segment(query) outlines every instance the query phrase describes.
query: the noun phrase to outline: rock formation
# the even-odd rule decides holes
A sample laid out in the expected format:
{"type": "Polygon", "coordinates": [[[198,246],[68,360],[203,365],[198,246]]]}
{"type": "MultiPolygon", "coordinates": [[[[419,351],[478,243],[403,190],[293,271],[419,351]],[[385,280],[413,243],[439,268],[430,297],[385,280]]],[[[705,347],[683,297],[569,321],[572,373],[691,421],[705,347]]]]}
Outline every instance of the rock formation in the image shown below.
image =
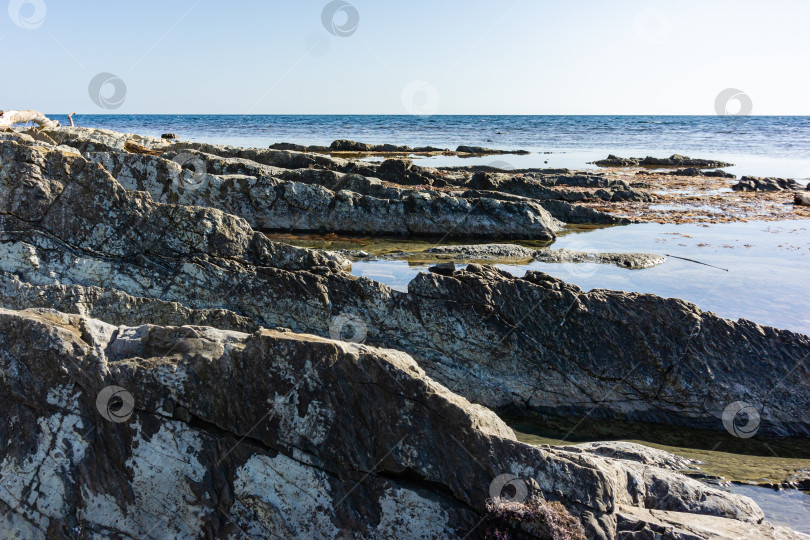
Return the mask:
{"type": "Polygon", "coordinates": [[[731,164],[713,160],[700,159],[674,154],[668,158],[657,158],[649,156],[644,158],[621,158],[614,155],[609,155],[606,159],[594,162],[594,164],[603,167],[647,167],[654,168],[677,167],[691,167],[701,169],[715,169],[733,166],[731,164]]]}
{"type": "MultiPolygon", "coordinates": [[[[793,532],[768,525],[756,504],[677,474],[676,460],[622,447],[539,448],[521,444],[491,410],[620,418],[723,430],[724,410],[732,402],[745,401],[760,410],[762,435],[810,435],[810,370],[800,361],[810,353],[810,337],[719,317],[678,299],[601,290],[587,292],[537,271],[518,278],[491,267],[476,265],[416,276],[405,293],[347,273],[351,263],[340,254],[299,248],[272,241],[251,227],[275,189],[314,190],[337,180],[371,191],[394,189],[406,200],[418,193],[353,172],[349,160],[278,150],[235,149],[71,128],[0,133],[0,401],[0,531],[8,537],[208,537],[437,538],[483,535],[484,526],[515,515],[499,496],[537,510],[540,529],[556,518],[593,538],[646,538],[655,533],[678,538],[733,538],[744,532],[764,538],[798,538],[793,532]],[[238,199],[227,192],[249,186],[238,199]],[[212,170],[200,174],[197,158],[212,170]]],[[[505,207],[552,224],[538,203],[499,207],[500,199],[435,196],[450,207],[474,199],[486,212],[505,207]]]]}
{"type": "Polygon", "coordinates": [[[510,429],[490,411],[472,404],[428,378],[413,359],[399,352],[268,329],[248,334],[206,327],[114,326],[93,319],[46,310],[0,311],[0,342],[3,346],[0,400],[6,413],[0,423],[0,529],[9,537],[243,538],[247,537],[382,538],[474,538],[493,497],[553,501],[562,520],[570,512],[590,538],[613,538],[619,531],[640,531],[650,526],[649,512],[656,509],[654,522],[684,523],[684,513],[706,517],[688,527],[694,533],[705,521],[715,532],[756,531],[763,538],[800,538],[788,530],[763,523],[761,510],[748,498],[731,495],[662,468],[635,461],[602,457],[585,450],[538,448],[516,442],[510,429]],[[502,491],[508,481],[518,490],[513,495],[502,491]]]}
{"type": "Polygon", "coordinates": [[[731,189],[737,191],[774,191],[799,190],[803,188],[798,182],[792,179],[751,177],[744,175],[737,184],[733,185],[731,189]]]}

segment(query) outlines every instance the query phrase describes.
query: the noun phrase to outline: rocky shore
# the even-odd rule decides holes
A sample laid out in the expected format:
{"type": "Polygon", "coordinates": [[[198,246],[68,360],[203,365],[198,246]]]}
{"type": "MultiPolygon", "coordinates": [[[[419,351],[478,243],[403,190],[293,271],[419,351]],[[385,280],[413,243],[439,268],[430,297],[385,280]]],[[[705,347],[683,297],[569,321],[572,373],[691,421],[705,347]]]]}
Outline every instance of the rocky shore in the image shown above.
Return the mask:
{"type": "MultiPolygon", "coordinates": [[[[565,223],[620,224],[628,220],[583,205],[648,197],[629,183],[575,173],[528,173],[517,179],[504,172],[427,169],[398,158],[374,163],[291,149],[245,149],[76,128],[0,132],[0,400],[6,413],[0,421],[0,530],[12,537],[146,537],[485,538],[499,531],[520,538],[803,538],[797,533],[767,523],[756,504],[677,473],[685,464],[674,455],[616,443],[570,447],[535,447],[518,442],[496,413],[618,418],[723,431],[727,406],[744,401],[757,409],[762,436],[810,436],[810,368],[798,361],[810,355],[810,337],[745,321],[727,321],[681,300],[607,290],[584,291],[538,271],[517,278],[488,265],[446,266],[415,277],[405,294],[348,273],[352,263],[339,253],[298,248],[268,239],[260,230],[360,232],[486,238],[515,237],[550,240],[565,223]]],[[[644,268],[662,262],[651,254],[587,254],[550,250],[543,256],[644,268]]],[[[506,248],[488,247],[485,255],[516,255],[506,248]]]]}

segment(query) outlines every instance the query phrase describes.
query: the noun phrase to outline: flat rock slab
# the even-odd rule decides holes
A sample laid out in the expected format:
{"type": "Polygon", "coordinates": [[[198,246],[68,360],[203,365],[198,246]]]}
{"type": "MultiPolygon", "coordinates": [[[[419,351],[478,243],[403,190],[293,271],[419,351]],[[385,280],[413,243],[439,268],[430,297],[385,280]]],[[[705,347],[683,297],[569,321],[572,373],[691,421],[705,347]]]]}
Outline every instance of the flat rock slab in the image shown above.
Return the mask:
{"type": "Polygon", "coordinates": [[[792,179],[752,177],[744,176],[738,183],[730,188],[735,191],[775,191],[798,190],[803,188],[799,183],[792,179]]]}
{"type": "Polygon", "coordinates": [[[649,156],[644,158],[623,158],[613,155],[609,155],[606,159],[594,162],[595,165],[602,167],[643,167],[654,168],[677,167],[692,167],[700,169],[710,168],[714,169],[734,166],[731,164],[714,160],[692,158],[685,156],[674,154],[668,158],[657,158],[649,156]]]}
{"type": "Polygon", "coordinates": [[[607,253],[575,251],[566,249],[545,249],[536,251],[533,256],[535,260],[550,263],[589,263],[610,264],[624,268],[637,269],[651,268],[663,264],[666,260],[665,256],[647,253],[607,253]]]}
{"type": "Polygon", "coordinates": [[[519,245],[513,244],[482,244],[478,245],[463,245],[439,246],[432,248],[426,250],[422,253],[434,255],[438,258],[452,258],[458,260],[503,260],[522,261],[531,260],[536,250],[519,245]]]}

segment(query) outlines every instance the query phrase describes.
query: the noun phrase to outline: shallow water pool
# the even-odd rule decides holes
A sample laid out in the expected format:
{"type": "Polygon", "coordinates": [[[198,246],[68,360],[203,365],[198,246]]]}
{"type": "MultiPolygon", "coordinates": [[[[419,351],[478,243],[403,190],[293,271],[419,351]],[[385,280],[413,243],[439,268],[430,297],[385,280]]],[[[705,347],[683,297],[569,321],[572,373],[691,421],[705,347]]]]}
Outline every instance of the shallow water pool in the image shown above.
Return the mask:
{"type": "MultiPolygon", "coordinates": [[[[616,227],[571,230],[559,237],[552,247],[586,251],[646,252],[672,256],[662,265],[651,269],[630,270],[609,265],[529,262],[521,264],[501,264],[495,265],[519,277],[529,269],[542,271],[588,290],[596,288],[652,293],[667,297],[676,297],[695,303],[702,309],[730,319],[747,318],[758,323],[810,334],[810,306],[806,297],[810,280],[810,221],[798,221],[713,224],[682,224],[676,225],[638,224],[616,227]],[[693,259],[703,264],[676,258],[693,259]]],[[[424,260],[415,263],[413,257],[398,256],[390,252],[419,250],[436,245],[437,241],[407,242],[399,245],[386,238],[387,253],[375,253],[375,244],[383,240],[368,238],[353,248],[372,252],[373,258],[353,263],[353,274],[374,279],[404,292],[408,283],[419,272],[426,271],[430,264],[424,260]]]]}

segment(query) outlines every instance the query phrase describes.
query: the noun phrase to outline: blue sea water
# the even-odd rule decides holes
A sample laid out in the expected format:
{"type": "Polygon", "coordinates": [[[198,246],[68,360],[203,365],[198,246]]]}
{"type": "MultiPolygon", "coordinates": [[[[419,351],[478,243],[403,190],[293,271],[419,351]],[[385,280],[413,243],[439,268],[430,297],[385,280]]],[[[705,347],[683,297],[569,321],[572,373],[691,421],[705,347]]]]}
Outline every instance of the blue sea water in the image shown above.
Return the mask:
{"type": "MultiPolygon", "coordinates": [[[[429,145],[454,149],[460,144],[484,146],[499,149],[525,149],[533,153],[527,156],[508,156],[504,159],[514,167],[586,167],[588,162],[605,157],[610,153],[625,156],[666,156],[676,153],[699,157],[718,159],[736,164],[733,173],[810,179],[810,117],[718,116],[452,116],[327,115],[77,115],[74,119],[78,125],[156,136],[171,131],[183,139],[244,146],[265,147],[275,142],[326,145],[337,139],[349,139],[371,143],[391,143],[415,146],[429,145]]],[[[423,162],[435,166],[461,164],[458,158],[436,157],[423,162]]],[[[486,164],[493,161],[492,157],[464,160],[462,164],[486,164]]],[[[66,115],[51,115],[66,124],[66,115]]]]}

